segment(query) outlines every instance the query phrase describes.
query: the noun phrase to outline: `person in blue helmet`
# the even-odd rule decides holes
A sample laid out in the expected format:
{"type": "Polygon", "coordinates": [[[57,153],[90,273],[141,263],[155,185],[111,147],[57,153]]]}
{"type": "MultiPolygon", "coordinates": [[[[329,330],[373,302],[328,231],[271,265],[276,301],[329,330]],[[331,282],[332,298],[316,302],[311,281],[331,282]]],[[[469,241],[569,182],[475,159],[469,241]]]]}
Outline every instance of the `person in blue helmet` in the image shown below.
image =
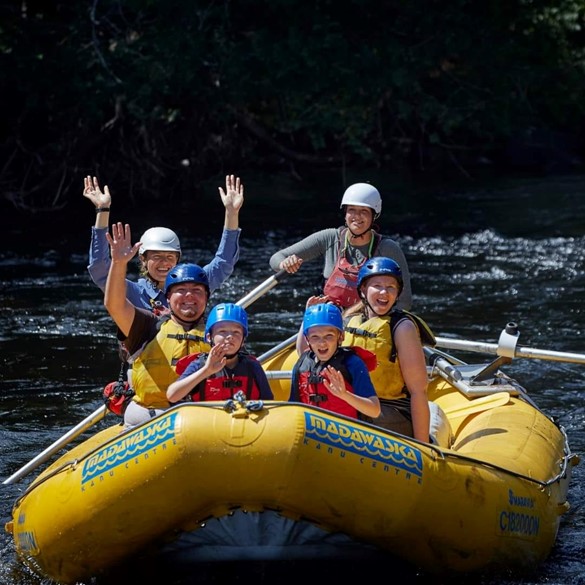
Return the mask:
{"type": "Polygon", "coordinates": [[[359,413],[374,418],[380,414],[380,404],[369,374],[369,368],[375,367],[375,362],[368,366],[364,360],[369,358],[364,353],[348,347],[340,347],[344,337],[342,313],[336,305],[328,303],[319,303],[307,307],[299,336],[303,336],[308,347],[299,357],[292,370],[291,392],[289,401],[304,403],[353,418],[358,418],[359,413]]]}
{"type": "Polygon", "coordinates": [[[167,398],[171,404],[182,400],[203,401],[225,400],[233,398],[238,391],[243,392],[247,400],[272,400],[273,396],[266,374],[257,360],[245,351],[244,344],[248,334],[248,319],[245,309],[233,303],[221,303],[212,308],[207,319],[205,330],[205,341],[211,344],[210,352],[187,356],[178,362],[176,369],[180,378],[168,386],[167,398]]]}
{"type": "Polygon", "coordinates": [[[434,336],[424,321],[414,314],[397,309],[396,304],[403,287],[401,267],[393,260],[385,257],[372,257],[360,268],[357,285],[361,303],[346,311],[344,345],[356,346],[372,351],[377,357],[377,367],[370,375],[381,403],[381,415],[372,419],[374,424],[417,439],[424,442],[430,442],[430,412],[427,394],[428,378],[423,347],[423,341],[434,346],[434,336]]]}
{"type": "Polygon", "coordinates": [[[382,199],[378,189],[368,183],[356,183],[349,186],[344,192],[340,206],[344,216],[344,225],[337,228],[327,228],[316,232],[293,244],[274,253],[269,262],[272,269],[276,271],[283,269],[290,273],[296,273],[303,263],[319,258],[323,261],[322,279],[319,288],[321,302],[332,302],[344,309],[358,303],[360,299],[357,291],[357,277],[359,269],[372,256],[384,256],[392,259],[401,267],[403,283],[403,287],[397,302],[398,308],[409,310],[412,304],[412,295],[409,270],[406,258],[399,244],[391,238],[377,232],[376,220],[382,213],[382,199]]]}
{"type": "Polygon", "coordinates": [[[193,353],[209,351],[210,345],[206,342],[203,327],[203,316],[206,310],[210,294],[208,278],[203,269],[195,264],[178,264],[169,271],[165,279],[164,292],[170,309],[168,314],[158,316],[150,310],[135,307],[127,297],[127,266],[139,249],[141,243],[132,244],[130,225],[112,224],[111,234],[106,235],[110,247],[111,261],[105,288],[104,304],[119,330],[120,337],[130,356],[129,360],[132,364],[132,387],[135,394],[124,410],[124,428],[127,429],[147,421],[170,406],[166,393],[169,385],[178,378],[175,367],[179,359],[193,353]]]}
{"type": "MultiPolygon", "coordinates": [[[[173,230],[165,227],[152,227],[145,231],[140,238],[141,245],[138,252],[140,263],[140,277],[137,281],[127,280],[127,296],[135,306],[162,313],[169,308],[164,289],[166,274],[180,261],[182,252],[179,238],[173,230]]],[[[239,239],[241,231],[239,227],[239,212],[243,204],[244,196],[244,188],[238,176],[226,175],[225,191],[219,186],[219,191],[225,210],[225,216],[222,237],[214,258],[210,263],[202,267],[207,277],[211,293],[219,288],[233,272],[235,265],[239,258],[239,239]]],[[[103,193],[96,177],[87,176],[84,180],[83,195],[94,204],[96,212],[96,220],[92,230],[88,270],[93,282],[104,291],[110,263],[110,259],[106,237],[109,221],[112,198],[108,186],[104,186],[103,193]]]]}

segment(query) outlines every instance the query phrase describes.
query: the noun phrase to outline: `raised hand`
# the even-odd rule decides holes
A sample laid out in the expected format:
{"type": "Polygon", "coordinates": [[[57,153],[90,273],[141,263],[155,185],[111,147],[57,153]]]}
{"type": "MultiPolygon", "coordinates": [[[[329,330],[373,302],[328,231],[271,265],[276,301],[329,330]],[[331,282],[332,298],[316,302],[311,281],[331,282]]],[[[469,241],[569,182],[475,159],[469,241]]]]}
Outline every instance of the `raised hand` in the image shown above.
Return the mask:
{"type": "Polygon", "coordinates": [[[215,374],[223,369],[227,361],[226,356],[226,350],[224,344],[219,344],[212,346],[207,358],[206,363],[206,367],[211,374],[215,374]]]}
{"type": "Polygon", "coordinates": [[[340,398],[344,399],[344,397],[348,392],[345,386],[345,381],[343,376],[341,372],[331,366],[327,366],[323,371],[326,372],[326,376],[324,376],[324,383],[326,387],[331,393],[340,398]]]}
{"type": "Polygon", "coordinates": [[[244,198],[244,189],[243,184],[241,184],[240,178],[233,175],[226,175],[226,184],[225,191],[219,186],[219,192],[224,206],[228,211],[231,210],[237,212],[239,211],[243,204],[244,198]]]}
{"type": "Polygon", "coordinates": [[[127,264],[136,254],[141,245],[141,241],[132,245],[131,240],[131,232],[129,224],[113,223],[111,229],[112,234],[106,233],[106,238],[110,246],[110,252],[113,263],[120,262],[127,264]]]}
{"type": "Polygon", "coordinates": [[[94,204],[96,208],[106,208],[111,206],[111,195],[107,186],[104,187],[104,192],[101,191],[98,181],[96,177],[88,176],[84,178],[84,185],[83,196],[89,199],[94,204]]]}

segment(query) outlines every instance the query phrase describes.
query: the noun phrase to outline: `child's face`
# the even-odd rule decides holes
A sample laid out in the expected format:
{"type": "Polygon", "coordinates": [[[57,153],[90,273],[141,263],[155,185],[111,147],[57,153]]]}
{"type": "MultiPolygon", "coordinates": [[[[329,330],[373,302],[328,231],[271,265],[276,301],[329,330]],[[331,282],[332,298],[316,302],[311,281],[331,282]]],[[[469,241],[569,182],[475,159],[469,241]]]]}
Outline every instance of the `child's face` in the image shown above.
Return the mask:
{"type": "Polygon", "coordinates": [[[240,349],[244,340],[244,329],[240,324],[233,322],[225,321],[213,326],[210,333],[213,346],[214,345],[223,345],[227,355],[231,355],[237,353],[240,349]]]}
{"type": "Polygon", "coordinates": [[[311,349],[319,361],[327,361],[333,356],[339,345],[342,339],[343,335],[339,330],[331,326],[313,326],[308,329],[307,334],[307,341],[311,349]]]}
{"type": "Polygon", "coordinates": [[[392,307],[395,303],[397,299],[399,291],[399,285],[398,281],[395,277],[388,275],[377,275],[368,279],[363,286],[368,303],[372,310],[378,315],[384,315],[389,312],[392,307]]]}

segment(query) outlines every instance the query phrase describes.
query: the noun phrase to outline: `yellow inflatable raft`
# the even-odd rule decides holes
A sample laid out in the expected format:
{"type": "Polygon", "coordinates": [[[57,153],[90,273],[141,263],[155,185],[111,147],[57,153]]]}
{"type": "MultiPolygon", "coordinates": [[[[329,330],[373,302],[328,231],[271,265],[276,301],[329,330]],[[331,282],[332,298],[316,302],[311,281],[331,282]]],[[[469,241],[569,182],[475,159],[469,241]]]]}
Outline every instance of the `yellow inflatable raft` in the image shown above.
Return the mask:
{"type": "Polygon", "coordinates": [[[124,434],[117,423],[79,444],[43,471],[16,502],[6,529],[13,535],[18,556],[41,575],[69,585],[102,573],[138,555],[169,554],[191,562],[231,558],[284,559],[375,553],[397,557],[432,573],[532,568],[546,558],[554,544],[562,514],[568,509],[567,492],[572,466],[578,460],[571,453],[564,431],[534,405],[523,388],[489,364],[470,366],[435,351],[429,365],[429,397],[444,417],[441,444],[426,444],[312,407],[288,402],[288,373],[296,356],[287,348],[264,360],[277,401],[247,403],[242,395],[225,403],[180,403],[157,418],[124,434]]]}

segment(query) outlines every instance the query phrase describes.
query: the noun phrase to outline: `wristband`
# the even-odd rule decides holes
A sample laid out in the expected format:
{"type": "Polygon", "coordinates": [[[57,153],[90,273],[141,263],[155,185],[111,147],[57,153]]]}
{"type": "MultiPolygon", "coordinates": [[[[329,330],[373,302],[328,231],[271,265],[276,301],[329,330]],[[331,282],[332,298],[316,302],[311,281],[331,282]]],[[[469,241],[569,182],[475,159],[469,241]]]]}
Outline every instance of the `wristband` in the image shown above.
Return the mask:
{"type": "Polygon", "coordinates": [[[96,209],[96,213],[107,212],[111,211],[109,207],[99,207],[97,208],[96,209]]]}

